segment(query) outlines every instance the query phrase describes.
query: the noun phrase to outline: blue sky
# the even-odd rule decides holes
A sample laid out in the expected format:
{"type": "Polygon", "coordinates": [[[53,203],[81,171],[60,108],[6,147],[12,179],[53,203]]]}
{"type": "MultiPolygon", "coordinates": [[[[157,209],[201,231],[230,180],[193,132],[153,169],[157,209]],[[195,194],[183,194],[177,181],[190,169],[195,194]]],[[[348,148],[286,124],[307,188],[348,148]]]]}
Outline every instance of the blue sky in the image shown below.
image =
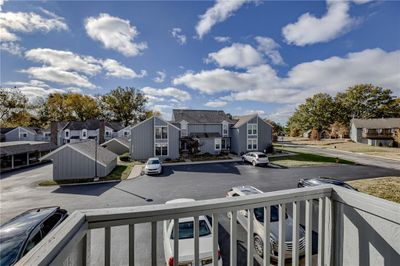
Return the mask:
{"type": "Polygon", "coordinates": [[[31,99],[54,92],[78,91],[89,95],[102,94],[118,86],[132,86],[144,91],[149,100],[148,107],[160,111],[168,119],[173,108],[221,109],[236,115],[257,112],[262,116],[284,123],[297,105],[307,97],[319,92],[335,93],[357,83],[371,83],[392,89],[396,96],[400,94],[400,2],[394,1],[387,2],[362,0],[334,1],[252,1],[248,0],[226,1],[54,1],[0,1],[1,79],[1,87],[17,87],[31,99]]]}

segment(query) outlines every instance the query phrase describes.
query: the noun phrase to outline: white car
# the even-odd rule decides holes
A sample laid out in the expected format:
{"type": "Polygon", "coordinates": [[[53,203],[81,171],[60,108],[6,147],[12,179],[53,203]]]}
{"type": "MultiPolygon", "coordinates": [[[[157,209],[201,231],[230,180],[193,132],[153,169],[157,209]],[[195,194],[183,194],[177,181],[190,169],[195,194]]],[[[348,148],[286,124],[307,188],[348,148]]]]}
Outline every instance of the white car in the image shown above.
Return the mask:
{"type": "MultiPolygon", "coordinates": [[[[188,266],[195,265],[194,260],[194,227],[193,229],[194,220],[193,216],[188,218],[179,218],[179,266],[188,266]]],[[[199,216],[199,253],[200,265],[213,265],[212,260],[212,226],[205,216],[199,216]]],[[[174,224],[174,220],[167,220],[163,222],[163,233],[164,253],[167,266],[174,266],[174,234],[173,230],[174,224]]],[[[193,202],[193,199],[177,199],[166,202],[166,204],[172,204],[186,202],[193,202]]],[[[218,248],[218,265],[222,266],[222,260],[219,247],[218,248]]]]}
{"type": "Polygon", "coordinates": [[[154,158],[149,158],[146,163],[144,169],[144,173],[148,175],[151,174],[161,174],[162,172],[162,165],[159,158],[157,157],[152,157],[154,158]]]}
{"type": "Polygon", "coordinates": [[[260,164],[267,165],[269,162],[268,156],[265,154],[261,152],[248,152],[242,156],[242,161],[245,162],[247,161],[248,162],[252,163],[253,166],[260,165],[260,164]]]}
{"type": "MultiPolygon", "coordinates": [[[[257,254],[261,257],[263,257],[263,249],[264,245],[262,236],[264,235],[264,208],[254,208],[254,215],[253,219],[254,223],[254,248],[257,254]]],[[[279,223],[279,210],[277,205],[270,207],[271,211],[270,216],[270,252],[271,258],[276,259],[278,258],[279,223]]],[[[293,222],[292,217],[286,214],[285,221],[286,226],[285,241],[285,259],[291,258],[292,254],[292,238],[293,222]]],[[[264,192],[252,186],[241,186],[239,187],[234,187],[228,191],[226,197],[232,197],[259,194],[264,192]]],[[[305,254],[305,232],[303,228],[299,226],[299,255],[302,256],[305,254]]],[[[237,221],[242,225],[245,230],[247,230],[248,216],[247,210],[242,210],[237,212],[237,221]]],[[[230,214],[227,215],[230,219],[230,214]]]]}

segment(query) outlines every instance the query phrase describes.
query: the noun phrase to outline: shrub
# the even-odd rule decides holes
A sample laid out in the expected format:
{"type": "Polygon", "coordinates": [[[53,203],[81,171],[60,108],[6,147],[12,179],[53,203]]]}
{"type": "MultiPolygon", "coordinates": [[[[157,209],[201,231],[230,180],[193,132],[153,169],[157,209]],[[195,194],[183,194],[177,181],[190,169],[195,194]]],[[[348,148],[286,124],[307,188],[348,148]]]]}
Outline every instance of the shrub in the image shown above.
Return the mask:
{"type": "Polygon", "coordinates": [[[273,153],[274,152],[274,148],[272,144],[267,144],[266,148],[265,149],[266,153],[273,153]]]}

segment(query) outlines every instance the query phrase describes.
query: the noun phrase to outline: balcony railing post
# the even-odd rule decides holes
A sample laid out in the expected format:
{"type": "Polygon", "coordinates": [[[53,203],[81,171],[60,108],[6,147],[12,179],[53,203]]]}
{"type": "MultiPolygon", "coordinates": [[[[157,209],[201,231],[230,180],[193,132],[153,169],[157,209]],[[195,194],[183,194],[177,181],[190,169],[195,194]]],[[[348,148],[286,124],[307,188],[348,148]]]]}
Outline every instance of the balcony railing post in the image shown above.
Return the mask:
{"type": "Polygon", "coordinates": [[[200,217],[196,216],[194,218],[194,256],[195,266],[199,266],[200,262],[199,261],[199,218],[200,217]]]}
{"type": "Polygon", "coordinates": [[[218,214],[214,213],[212,215],[212,243],[213,253],[212,258],[213,264],[214,266],[218,266],[218,217],[219,219],[218,214]]]}
{"type": "Polygon", "coordinates": [[[89,239],[88,235],[89,231],[88,230],[88,234],[87,232],[82,239],[82,266],[84,266],[88,265],[87,262],[88,260],[89,246],[88,244],[90,240],[89,239]]]}
{"type": "Polygon", "coordinates": [[[300,209],[300,202],[296,201],[294,202],[293,203],[293,218],[292,247],[292,265],[294,266],[298,266],[299,264],[299,229],[300,209]]]}
{"type": "Polygon", "coordinates": [[[129,266],[134,266],[135,262],[135,224],[130,224],[129,227],[129,246],[128,246],[129,266]]]}
{"type": "Polygon", "coordinates": [[[174,233],[174,266],[178,266],[179,262],[179,219],[174,219],[174,229],[173,227],[174,233]]]}
{"type": "Polygon", "coordinates": [[[325,261],[324,257],[325,247],[324,249],[325,241],[325,198],[320,198],[319,201],[319,205],[318,224],[318,264],[319,266],[323,266],[325,261]]]}
{"type": "Polygon", "coordinates": [[[156,266],[157,264],[157,222],[151,222],[151,264],[152,266],[156,266]]]}
{"type": "Polygon", "coordinates": [[[330,265],[332,265],[333,254],[332,253],[332,248],[334,244],[333,241],[333,228],[334,224],[333,223],[334,219],[333,212],[333,202],[331,198],[329,197],[325,197],[325,203],[326,207],[325,212],[325,235],[324,239],[325,243],[324,248],[325,246],[324,254],[325,260],[325,264],[329,266],[330,265]]]}
{"type": "Polygon", "coordinates": [[[265,208],[264,206],[264,224],[263,249],[263,255],[264,259],[263,266],[270,266],[270,221],[270,206],[266,206],[265,208]]]}
{"type": "Polygon", "coordinates": [[[254,214],[254,209],[248,209],[247,212],[248,216],[247,218],[248,222],[247,227],[247,265],[249,266],[253,266],[253,262],[254,246],[254,220],[253,222],[254,214]]]}
{"type": "Polygon", "coordinates": [[[106,266],[110,266],[111,264],[111,227],[105,227],[105,242],[104,259],[104,265],[106,266]]]}
{"type": "Polygon", "coordinates": [[[230,222],[230,265],[232,266],[236,266],[237,264],[237,226],[236,221],[237,223],[237,212],[235,211],[231,211],[233,212],[230,212],[231,217],[230,222]]]}
{"type": "Polygon", "coordinates": [[[278,265],[280,266],[284,266],[285,262],[285,258],[286,248],[285,240],[286,222],[285,224],[286,205],[284,204],[279,204],[279,230],[278,249],[278,265]]]}
{"type": "Polygon", "coordinates": [[[312,199],[308,200],[306,200],[306,206],[305,225],[305,266],[311,266],[312,264],[312,199]]]}

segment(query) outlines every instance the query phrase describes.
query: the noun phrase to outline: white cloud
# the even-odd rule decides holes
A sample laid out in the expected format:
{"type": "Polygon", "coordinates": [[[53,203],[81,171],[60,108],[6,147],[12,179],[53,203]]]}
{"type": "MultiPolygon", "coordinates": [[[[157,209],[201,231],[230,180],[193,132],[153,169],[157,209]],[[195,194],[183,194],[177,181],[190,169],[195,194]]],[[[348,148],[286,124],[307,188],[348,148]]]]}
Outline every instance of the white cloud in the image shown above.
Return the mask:
{"type": "Polygon", "coordinates": [[[273,121],[280,123],[286,123],[286,122],[291,115],[292,115],[295,110],[295,108],[298,106],[295,104],[289,104],[280,107],[274,110],[266,116],[273,121]]]}
{"type": "Polygon", "coordinates": [[[287,77],[279,77],[274,69],[267,65],[262,65],[248,68],[245,72],[232,71],[220,68],[196,73],[188,72],[172,80],[174,85],[185,85],[190,88],[211,95],[224,92],[229,94],[222,100],[250,100],[262,102],[289,103],[300,103],[317,92],[326,92],[332,94],[345,89],[350,86],[361,83],[370,83],[392,89],[396,95],[400,93],[400,71],[399,73],[400,50],[388,52],[378,49],[368,49],[360,52],[350,53],[344,57],[331,57],[324,60],[317,60],[297,65],[290,70],[287,77]]]}
{"type": "Polygon", "coordinates": [[[213,38],[215,39],[214,40],[217,42],[222,43],[226,42],[230,42],[230,37],[226,36],[217,36],[213,38]]]}
{"type": "Polygon", "coordinates": [[[51,87],[45,83],[41,81],[35,80],[31,80],[28,82],[7,82],[2,85],[4,85],[10,87],[15,87],[21,91],[24,95],[28,97],[29,101],[33,101],[35,98],[40,97],[44,97],[52,93],[65,93],[66,91],[67,90],[60,89],[56,89],[51,87]]]}
{"type": "Polygon", "coordinates": [[[212,27],[216,24],[224,21],[228,18],[233,15],[233,13],[239,9],[247,2],[251,2],[253,0],[238,0],[232,1],[220,0],[216,0],[215,5],[210,8],[202,15],[201,14],[200,19],[196,26],[196,30],[197,34],[200,39],[211,30],[212,27]]]}
{"type": "Polygon", "coordinates": [[[0,0],[0,11],[2,11],[2,7],[4,4],[4,0],[0,0]]]}
{"type": "Polygon", "coordinates": [[[160,83],[164,82],[164,81],[166,77],[167,76],[165,71],[164,70],[162,71],[157,71],[157,75],[153,80],[158,83],[160,83]]]}
{"type": "Polygon", "coordinates": [[[138,35],[139,33],[135,26],[131,26],[129,20],[124,20],[120,18],[111,16],[105,13],[101,13],[98,17],[90,17],[85,20],[85,28],[88,35],[94,40],[101,42],[105,48],[109,49],[113,49],[121,53],[126,56],[135,56],[140,54],[143,50],[147,48],[147,44],[144,42],[135,43],[134,40],[138,35]]]}
{"type": "Polygon", "coordinates": [[[213,62],[217,63],[221,67],[234,67],[245,68],[251,66],[257,65],[262,63],[263,61],[261,54],[255,49],[251,46],[247,44],[234,43],[231,46],[223,48],[217,52],[212,53],[208,54],[208,58],[206,60],[207,63],[213,62]]]}
{"type": "Polygon", "coordinates": [[[261,116],[265,115],[267,113],[263,110],[254,110],[250,109],[252,110],[246,110],[242,112],[241,111],[241,115],[257,114],[261,116]]]}
{"type": "Polygon", "coordinates": [[[102,61],[102,65],[107,72],[107,76],[111,76],[121,78],[127,79],[132,78],[141,78],[147,75],[147,73],[145,70],[141,70],[140,74],[137,73],[131,69],[121,64],[117,61],[113,59],[107,59],[102,61]]]}
{"type": "Polygon", "coordinates": [[[357,22],[356,20],[351,18],[348,13],[350,5],[347,0],[327,0],[327,12],[322,18],[318,18],[308,13],[301,15],[295,23],[286,25],[282,30],[282,33],[287,43],[302,46],[322,42],[326,42],[336,38],[352,28],[357,22]]]}
{"type": "Polygon", "coordinates": [[[280,47],[272,38],[266,37],[259,36],[255,37],[255,39],[258,43],[258,45],[257,50],[265,54],[270,60],[273,64],[280,65],[284,65],[285,63],[278,50],[280,47]]]}
{"type": "Polygon", "coordinates": [[[205,106],[212,107],[222,107],[226,105],[228,103],[225,101],[210,101],[206,103],[205,106]]]}
{"type": "Polygon", "coordinates": [[[68,71],[60,69],[55,67],[49,66],[44,66],[42,67],[32,67],[25,70],[21,70],[22,73],[27,73],[32,77],[37,79],[42,80],[59,83],[61,84],[89,88],[95,88],[96,86],[89,81],[87,77],[76,72],[68,71]]]}
{"type": "Polygon", "coordinates": [[[0,45],[0,50],[3,50],[13,55],[23,56],[22,55],[22,51],[23,53],[24,48],[23,48],[16,42],[1,42],[0,45]]]}
{"type": "Polygon", "coordinates": [[[186,36],[182,33],[182,29],[180,28],[173,28],[171,32],[172,35],[180,45],[182,45],[186,44],[187,38],[186,40],[186,36]]]}
{"type": "Polygon", "coordinates": [[[145,87],[141,90],[147,95],[158,97],[167,97],[174,98],[180,101],[186,101],[191,99],[191,95],[187,92],[173,87],[169,87],[161,89],[154,88],[150,87],[145,87]]]}

